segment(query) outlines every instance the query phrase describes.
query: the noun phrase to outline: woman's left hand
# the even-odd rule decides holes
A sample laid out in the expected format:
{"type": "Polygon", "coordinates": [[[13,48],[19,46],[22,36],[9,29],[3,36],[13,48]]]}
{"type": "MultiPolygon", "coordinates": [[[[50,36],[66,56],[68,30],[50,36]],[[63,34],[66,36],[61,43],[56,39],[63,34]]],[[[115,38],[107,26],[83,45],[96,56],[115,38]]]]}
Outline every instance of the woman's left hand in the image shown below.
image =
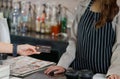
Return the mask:
{"type": "Polygon", "coordinates": [[[107,79],[120,79],[120,76],[116,74],[113,74],[109,76],[108,75],[107,79]]]}

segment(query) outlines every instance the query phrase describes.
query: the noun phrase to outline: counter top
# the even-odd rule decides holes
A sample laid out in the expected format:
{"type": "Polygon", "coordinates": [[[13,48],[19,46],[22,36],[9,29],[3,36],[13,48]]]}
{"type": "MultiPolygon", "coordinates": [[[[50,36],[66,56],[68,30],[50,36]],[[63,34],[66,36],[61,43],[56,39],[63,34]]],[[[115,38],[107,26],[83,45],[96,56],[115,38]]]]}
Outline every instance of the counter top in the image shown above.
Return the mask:
{"type": "Polygon", "coordinates": [[[53,76],[49,76],[44,74],[43,71],[38,71],[40,72],[37,72],[28,76],[22,79],[66,79],[66,77],[65,76],[61,74],[62,75],[53,76]]]}
{"type": "MultiPolygon", "coordinates": [[[[17,77],[21,79],[66,79],[65,75],[63,74],[58,75],[54,76],[49,76],[44,74],[44,70],[40,70],[40,71],[33,73],[24,77],[17,77]]],[[[13,58],[12,56],[8,56],[7,60],[13,58]]],[[[3,63],[4,65],[4,61],[3,59],[3,63]]],[[[17,78],[13,78],[13,79],[17,79],[17,78]]],[[[11,78],[13,77],[12,75],[11,78]]]]}

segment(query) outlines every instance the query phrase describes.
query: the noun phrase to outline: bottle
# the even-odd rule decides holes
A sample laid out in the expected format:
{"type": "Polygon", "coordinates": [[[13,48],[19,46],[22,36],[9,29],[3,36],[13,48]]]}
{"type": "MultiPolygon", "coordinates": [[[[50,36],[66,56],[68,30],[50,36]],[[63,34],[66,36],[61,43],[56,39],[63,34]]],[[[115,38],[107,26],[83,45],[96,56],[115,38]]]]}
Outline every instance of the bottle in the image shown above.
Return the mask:
{"type": "Polygon", "coordinates": [[[16,2],[14,2],[13,12],[12,13],[12,17],[11,28],[11,32],[17,34],[18,30],[18,27],[20,23],[20,17],[19,4],[16,2]]]}
{"type": "Polygon", "coordinates": [[[45,20],[46,16],[46,4],[43,4],[42,6],[42,10],[41,19],[44,20],[45,20]]]}
{"type": "Polygon", "coordinates": [[[21,25],[20,29],[22,33],[23,31],[21,30],[24,30],[24,33],[28,31],[29,27],[29,21],[28,23],[29,13],[29,6],[28,2],[24,1],[22,1],[21,6],[22,4],[21,13],[21,25]]]}
{"type": "Polygon", "coordinates": [[[62,9],[61,4],[58,4],[57,15],[57,22],[59,26],[60,29],[61,26],[61,15],[62,17],[61,11],[62,9]]]}
{"type": "Polygon", "coordinates": [[[4,11],[3,9],[4,18],[7,18],[7,15],[8,11],[7,13],[8,4],[7,6],[7,1],[3,1],[4,11]]]}
{"type": "Polygon", "coordinates": [[[4,10],[4,2],[5,1],[1,0],[0,12],[3,12],[4,10]]]}
{"type": "Polygon", "coordinates": [[[41,20],[40,25],[40,33],[45,33],[45,28],[46,28],[45,24],[46,14],[46,4],[44,4],[43,3],[42,8],[41,20]]]}
{"type": "Polygon", "coordinates": [[[12,10],[12,1],[8,0],[10,1],[6,2],[7,5],[4,12],[4,18],[8,19],[7,20],[7,24],[8,22],[9,29],[12,29],[10,28],[11,26],[10,25],[11,21],[10,17],[12,10]]]}
{"type": "Polygon", "coordinates": [[[28,5],[28,31],[31,32],[32,30],[32,26],[33,28],[32,23],[32,18],[33,20],[32,16],[32,12],[33,14],[32,9],[31,2],[29,0],[28,5]]]}
{"type": "Polygon", "coordinates": [[[12,8],[13,10],[12,5],[12,0],[10,0],[8,1],[8,5],[7,12],[8,12],[7,19],[8,25],[10,30],[11,30],[11,26],[12,18],[12,8]]]}
{"type": "Polygon", "coordinates": [[[28,27],[26,23],[24,22],[23,21],[20,32],[24,34],[24,32],[25,34],[28,28],[26,27],[28,27]]]}
{"type": "Polygon", "coordinates": [[[32,17],[31,22],[31,27],[32,29],[31,30],[35,32],[36,32],[36,18],[37,16],[36,12],[37,14],[36,9],[36,5],[35,4],[31,4],[31,19],[32,17]]]}
{"type": "Polygon", "coordinates": [[[59,26],[57,25],[57,21],[52,21],[51,24],[51,32],[52,36],[57,36],[57,35],[59,32],[59,26]]]}
{"type": "Polygon", "coordinates": [[[51,25],[51,32],[52,36],[57,36],[57,35],[59,32],[59,27],[57,21],[56,15],[57,11],[57,9],[54,3],[52,6],[52,12],[51,25]]]}
{"type": "Polygon", "coordinates": [[[46,12],[45,25],[45,32],[46,34],[50,34],[51,32],[51,22],[50,24],[51,20],[51,6],[48,2],[46,5],[47,9],[46,7],[46,12]]]}
{"type": "Polygon", "coordinates": [[[2,5],[2,0],[0,0],[0,9],[2,5]]]}
{"type": "Polygon", "coordinates": [[[40,20],[41,20],[39,16],[37,16],[36,19],[36,30],[35,28],[36,33],[40,33],[40,20]]]}
{"type": "Polygon", "coordinates": [[[40,28],[41,16],[41,8],[39,4],[37,4],[36,9],[36,24],[35,31],[36,33],[40,33],[40,29],[42,28],[40,28]]]}
{"type": "Polygon", "coordinates": [[[3,16],[4,12],[3,14],[4,10],[4,2],[5,1],[1,0],[0,12],[0,17],[2,17],[3,19],[4,15],[3,16]]]}
{"type": "Polygon", "coordinates": [[[64,7],[63,6],[62,10],[61,23],[61,33],[66,33],[67,25],[67,21],[66,8],[64,7]]]}
{"type": "Polygon", "coordinates": [[[50,3],[47,3],[46,6],[46,19],[47,21],[51,21],[51,7],[50,3]]]}
{"type": "Polygon", "coordinates": [[[45,33],[45,29],[46,27],[44,19],[41,19],[40,26],[40,33],[44,34],[45,33]]]}

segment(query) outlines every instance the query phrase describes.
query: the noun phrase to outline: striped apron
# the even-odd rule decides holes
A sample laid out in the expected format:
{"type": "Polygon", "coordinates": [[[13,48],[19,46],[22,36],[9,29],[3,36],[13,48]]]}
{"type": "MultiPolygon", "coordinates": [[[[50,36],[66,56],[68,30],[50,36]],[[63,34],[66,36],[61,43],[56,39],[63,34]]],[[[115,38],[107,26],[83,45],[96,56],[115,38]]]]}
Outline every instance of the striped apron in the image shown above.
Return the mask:
{"type": "Polygon", "coordinates": [[[87,69],[91,70],[95,73],[105,73],[103,74],[107,73],[108,67],[110,66],[110,62],[112,53],[112,48],[115,41],[115,33],[113,28],[112,27],[112,22],[108,22],[104,25],[105,26],[98,29],[95,28],[95,23],[99,20],[100,16],[100,13],[97,13],[90,11],[90,7],[92,3],[92,1],[91,1],[85,12],[81,18],[79,23],[78,26],[77,40],[76,53],[76,57],[72,64],[73,69],[79,70],[83,69],[87,69]]]}

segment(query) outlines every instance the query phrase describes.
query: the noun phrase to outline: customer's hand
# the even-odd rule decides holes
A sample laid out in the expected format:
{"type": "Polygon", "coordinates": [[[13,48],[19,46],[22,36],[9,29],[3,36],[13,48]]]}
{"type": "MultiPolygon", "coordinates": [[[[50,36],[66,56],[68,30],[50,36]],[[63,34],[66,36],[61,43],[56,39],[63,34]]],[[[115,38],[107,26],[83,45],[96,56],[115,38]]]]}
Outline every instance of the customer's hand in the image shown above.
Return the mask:
{"type": "Polygon", "coordinates": [[[58,74],[63,73],[65,72],[65,68],[64,68],[61,66],[51,66],[47,68],[44,72],[45,74],[49,75],[50,72],[55,71],[54,74],[54,75],[58,74]]]}
{"type": "Polygon", "coordinates": [[[17,53],[21,55],[26,55],[24,56],[29,55],[35,54],[39,54],[41,53],[36,51],[36,47],[31,45],[25,44],[21,45],[18,45],[17,48],[17,53]]]}
{"type": "Polygon", "coordinates": [[[108,75],[107,79],[120,79],[120,76],[116,74],[113,74],[109,76],[108,75]]]}

